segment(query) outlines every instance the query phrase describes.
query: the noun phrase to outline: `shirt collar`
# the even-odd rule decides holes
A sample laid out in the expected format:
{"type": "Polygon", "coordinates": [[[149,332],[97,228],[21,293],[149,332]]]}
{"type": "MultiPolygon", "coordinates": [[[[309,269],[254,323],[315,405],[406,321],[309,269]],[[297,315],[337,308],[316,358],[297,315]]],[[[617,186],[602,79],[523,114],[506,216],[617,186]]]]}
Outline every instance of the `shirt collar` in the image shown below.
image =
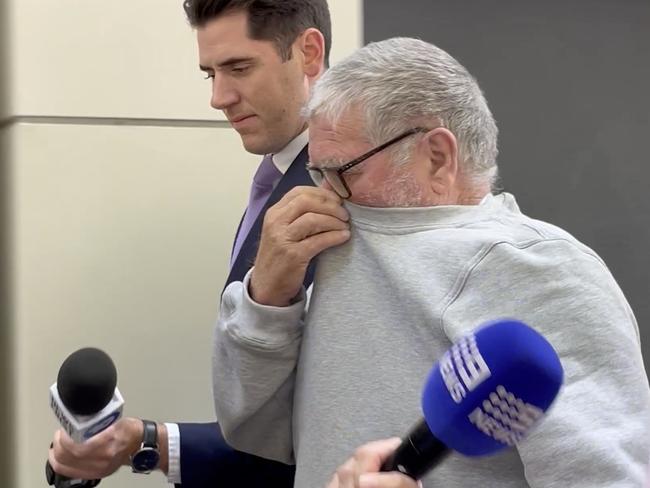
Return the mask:
{"type": "Polygon", "coordinates": [[[298,155],[308,143],[308,129],[307,129],[293,139],[290,143],[281,150],[273,155],[273,161],[278,170],[283,174],[286,172],[298,155]]]}

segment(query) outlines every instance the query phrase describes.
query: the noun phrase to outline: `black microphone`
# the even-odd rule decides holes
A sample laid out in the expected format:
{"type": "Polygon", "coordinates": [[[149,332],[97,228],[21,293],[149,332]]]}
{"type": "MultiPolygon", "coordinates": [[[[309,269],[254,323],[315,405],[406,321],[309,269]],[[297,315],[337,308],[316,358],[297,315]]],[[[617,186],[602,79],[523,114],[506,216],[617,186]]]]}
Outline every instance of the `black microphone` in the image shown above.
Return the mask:
{"type": "Polygon", "coordinates": [[[466,456],[482,456],[492,454],[518,443],[537,425],[558,394],[563,380],[563,371],[558,355],[545,338],[524,323],[512,320],[505,320],[487,324],[456,342],[433,367],[426,382],[422,397],[423,417],[381,467],[381,471],[398,471],[418,480],[453,451],[466,456]]]}
{"type": "MultiPolygon", "coordinates": [[[[106,353],[96,348],[83,348],[71,354],[63,363],[59,371],[56,382],[50,388],[50,406],[63,428],[74,441],[80,443],[85,441],[108,427],[121,417],[124,401],[117,387],[117,373],[114,363],[106,353]]],[[[90,488],[96,486],[101,480],[70,479],[55,472],[48,461],[46,465],[46,479],[49,485],[58,488],[90,488]]]]}

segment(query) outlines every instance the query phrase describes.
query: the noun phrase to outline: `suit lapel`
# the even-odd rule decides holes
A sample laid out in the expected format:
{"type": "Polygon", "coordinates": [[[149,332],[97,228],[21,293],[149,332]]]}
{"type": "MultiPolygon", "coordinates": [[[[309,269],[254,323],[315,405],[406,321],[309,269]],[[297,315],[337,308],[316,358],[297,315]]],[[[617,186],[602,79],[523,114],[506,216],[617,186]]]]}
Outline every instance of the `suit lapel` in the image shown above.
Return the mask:
{"type": "Polygon", "coordinates": [[[225,285],[227,286],[234,281],[241,281],[254,263],[259,243],[263,220],[265,214],[267,209],[275,204],[291,189],[296,186],[315,186],[306,168],[308,160],[307,145],[298,155],[294,160],[291,165],[283,176],[259,214],[243,244],[237,257],[234,262],[225,285]]]}

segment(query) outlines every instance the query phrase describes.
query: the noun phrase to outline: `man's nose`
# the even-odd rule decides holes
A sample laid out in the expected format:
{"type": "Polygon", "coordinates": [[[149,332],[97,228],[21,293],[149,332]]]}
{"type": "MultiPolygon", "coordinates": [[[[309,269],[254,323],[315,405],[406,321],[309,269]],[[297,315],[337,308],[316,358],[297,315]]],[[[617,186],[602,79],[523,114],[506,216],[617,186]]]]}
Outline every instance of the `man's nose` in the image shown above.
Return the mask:
{"type": "Polygon", "coordinates": [[[223,110],[236,104],[239,100],[239,96],[237,92],[230,82],[218,74],[216,74],[213,80],[212,89],[211,105],[214,109],[223,110]]]}

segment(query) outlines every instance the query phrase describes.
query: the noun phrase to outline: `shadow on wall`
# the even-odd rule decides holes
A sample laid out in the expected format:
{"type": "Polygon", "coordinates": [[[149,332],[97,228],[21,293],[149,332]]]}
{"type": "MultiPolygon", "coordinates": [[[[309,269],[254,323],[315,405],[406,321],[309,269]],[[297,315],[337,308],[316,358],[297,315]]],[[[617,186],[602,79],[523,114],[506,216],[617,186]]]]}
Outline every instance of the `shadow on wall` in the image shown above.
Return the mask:
{"type": "Polygon", "coordinates": [[[7,2],[0,2],[0,437],[4,441],[0,445],[0,486],[4,487],[15,486],[15,481],[13,449],[15,436],[13,429],[13,375],[11,371],[13,363],[11,316],[10,283],[11,279],[10,256],[10,205],[11,197],[9,185],[10,157],[9,97],[8,29],[6,27],[8,20],[7,2]]]}

